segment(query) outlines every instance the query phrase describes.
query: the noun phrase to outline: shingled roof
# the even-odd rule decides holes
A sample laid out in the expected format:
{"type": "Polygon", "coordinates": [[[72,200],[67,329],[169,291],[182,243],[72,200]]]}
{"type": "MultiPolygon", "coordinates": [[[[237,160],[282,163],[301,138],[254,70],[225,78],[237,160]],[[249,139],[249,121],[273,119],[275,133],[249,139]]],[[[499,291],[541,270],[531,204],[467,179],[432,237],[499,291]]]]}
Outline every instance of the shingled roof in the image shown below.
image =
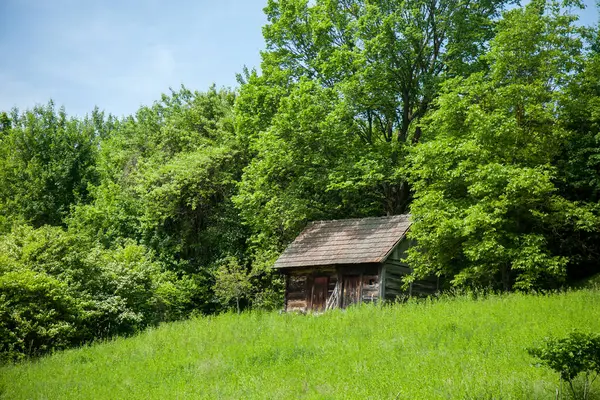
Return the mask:
{"type": "Polygon", "coordinates": [[[397,244],[405,235],[411,223],[408,215],[397,215],[397,216],[312,222],[304,230],[285,250],[275,263],[274,268],[302,267],[344,264],[378,263],[384,261],[397,244]]]}

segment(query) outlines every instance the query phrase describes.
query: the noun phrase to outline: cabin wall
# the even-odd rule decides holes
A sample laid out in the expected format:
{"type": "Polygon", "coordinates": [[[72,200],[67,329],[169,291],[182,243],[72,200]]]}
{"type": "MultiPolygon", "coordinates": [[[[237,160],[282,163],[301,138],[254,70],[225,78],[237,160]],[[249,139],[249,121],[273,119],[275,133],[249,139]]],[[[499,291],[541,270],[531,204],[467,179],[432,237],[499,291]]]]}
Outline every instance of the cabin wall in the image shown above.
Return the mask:
{"type": "Polygon", "coordinates": [[[380,282],[378,274],[367,274],[363,275],[361,299],[361,303],[368,303],[375,302],[379,299],[380,289],[380,282]]]}
{"type": "Polygon", "coordinates": [[[413,271],[406,262],[407,252],[410,247],[414,245],[413,241],[405,239],[401,241],[387,259],[382,267],[384,271],[383,277],[384,283],[383,297],[387,300],[394,300],[400,297],[409,296],[426,296],[431,295],[437,292],[439,288],[438,281],[435,277],[415,281],[406,289],[402,288],[403,284],[402,280],[404,276],[409,274],[413,271]]]}
{"type": "Polygon", "coordinates": [[[366,264],[364,265],[344,265],[326,268],[319,268],[297,269],[286,271],[286,283],[285,310],[303,312],[324,310],[321,300],[322,277],[327,277],[327,301],[333,301],[332,306],[337,307],[345,307],[351,304],[375,302],[380,298],[380,266],[376,264],[366,264]]]}
{"type": "Polygon", "coordinates": [[[286,275],[285,311],[299,311],[304,312],[307,308],[307,275],[286,275]]]}
{"type": "Polygon", "coordinates": [[[319,278],[327,277],[327,289],[326,298],[328,299],[333,293],[338,279],[338,275],[335,268],[317,268],[313,269],[299,269],[286,271],[286,282],[285,305],[285,311],[291,311],[306,312],[314,308],[318,306],[313,304],[313,300],[320,298],[315,292],[315,281],[319,278]]]}

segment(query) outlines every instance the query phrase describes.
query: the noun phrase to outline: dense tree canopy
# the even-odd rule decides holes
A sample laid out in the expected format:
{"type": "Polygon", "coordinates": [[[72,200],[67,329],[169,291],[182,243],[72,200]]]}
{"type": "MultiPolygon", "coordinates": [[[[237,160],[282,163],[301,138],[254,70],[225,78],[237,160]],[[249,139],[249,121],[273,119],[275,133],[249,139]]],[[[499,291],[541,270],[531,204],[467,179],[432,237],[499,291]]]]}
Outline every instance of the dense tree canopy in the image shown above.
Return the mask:
{"type": "Polygon", "coordinates": [[[402,213],[409,208],[411,193],[406,177],[407,150],[421,135],[420,126],[413,124],[424,116],[444,80],[482,69],[486,63],[481,57],[494,30],[495,22],[507,1],[464,2],[448,1],[329,1],[284,0],[269,2],[265,9],[269,22],[263,30],[267,46],[261,66],[264,75],[247,74],[236,109],[239,132],[249,136],[249,153],[253,156],[242,178],[240,195],[235,198],[239,211],[250,228],[259,254],[277,254],[308,220],[402,213]]]}
{"type": "Polygon", "coordinates": [[[23,221],[38,227],[45,224],[56,225],[63,224],[71,205],[88,198],[88,185],[96,183],[98,177],[95,169],[98,139],[106,131],[110,129],[111,120],[105,121],[102,115],[95,110],[91,118],[79,119],[68,118],[64,109],[56,110],[53,103],[49,102],[46,106],[37,106],[20,114],[16,109],[9,115],[3,112],[0,124],[2,129],[0,152],[0,229],[6,230],[12,222],[23,221]]]}
{"type": "MultiPolygon", "coordinates": [[[[420,275],[435,274],[449,277],[453,285],[473,284],[526,289],[563,282],[569,265],[576,268],[576,261],[566,244],[597,253],[598,245],[588,238],[597,236],[599,225],[597,199],[587,196],[577,198],[573,186],[582,185],[567,176],[575,160],[572,145],[584,141],[590,145],[589,132],[575,131],[565,115],[573,112],[569,90],[573,90],[573,80],[580,80],[577,69],[585,58],[581,30],[574,25],[575,17],[563,13],[559,6],[535,0],[525,7],[506,12],[485,58],[490,64],[489,70],[468,77],[448,80],[433,112],[427,118],[424,129],[429,139],[412,151],[410,176],[415,188],[416,199],[412,206],[413,220],[412,236],[418,243],[410,257],[420,275]],[[570,153],[565,161],[565,151],[570,153]]],[[[599,173],[592,166],[581,177],[593,183],[599,173]]],[[[584,160],[588,169],[598,148],[586,148],[593,158],[584,160]]]]}

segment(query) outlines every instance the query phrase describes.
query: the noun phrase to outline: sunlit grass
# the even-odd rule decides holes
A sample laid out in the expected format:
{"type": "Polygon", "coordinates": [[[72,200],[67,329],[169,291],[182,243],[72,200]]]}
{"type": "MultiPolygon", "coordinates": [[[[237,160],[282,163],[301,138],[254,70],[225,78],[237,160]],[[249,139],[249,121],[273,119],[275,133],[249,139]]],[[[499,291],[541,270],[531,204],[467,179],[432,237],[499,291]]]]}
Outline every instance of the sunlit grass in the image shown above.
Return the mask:
{"type": "Polygon", "coordinates": [[[90,347],[67,351],[32,362],[0,369],[0,386],[6,399],[198,399],[360,399],[553,399],[559,377],[548,369],[536,367],[524,349],[550,334],[563,335],[575,328],[600,332],[600,291],[582,290],[563,294],[529,296],[517,294],[473,300],[466,297],[382,307],[365,306],[313,316],[254,312],[240,315],[230,314],[169,324],[129,339],[119,339],[90,347]]]}

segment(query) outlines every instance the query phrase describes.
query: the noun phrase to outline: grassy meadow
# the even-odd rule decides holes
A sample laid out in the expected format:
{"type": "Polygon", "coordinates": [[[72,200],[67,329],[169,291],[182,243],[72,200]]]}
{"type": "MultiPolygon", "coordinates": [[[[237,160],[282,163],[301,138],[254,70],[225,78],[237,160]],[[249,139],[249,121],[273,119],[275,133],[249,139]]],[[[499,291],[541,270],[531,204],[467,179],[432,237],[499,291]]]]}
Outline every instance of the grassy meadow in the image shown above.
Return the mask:
{"type": "MultiPolygon", "coordinates": [[[[531,295],[513,294],[476,300],[463,297],[379,307],[365,306],[331,312],[321,315],[301,315],[253,312],[240,315],[228,314],[163,325],[132,338],[120,339],[83,348],[61,352],[35,361],[0,368],[0,397],[10,399],[388,399],[553,399],[559,376],[544,367],[537,367],[524,349],[549,335],[563,335],[574,329],[600,331],[600,291],[584,289],[566,293],[547,295],[531,295]]],[[[600,384],[595,383],[595,391],[600,393],[600,384]]]]}

